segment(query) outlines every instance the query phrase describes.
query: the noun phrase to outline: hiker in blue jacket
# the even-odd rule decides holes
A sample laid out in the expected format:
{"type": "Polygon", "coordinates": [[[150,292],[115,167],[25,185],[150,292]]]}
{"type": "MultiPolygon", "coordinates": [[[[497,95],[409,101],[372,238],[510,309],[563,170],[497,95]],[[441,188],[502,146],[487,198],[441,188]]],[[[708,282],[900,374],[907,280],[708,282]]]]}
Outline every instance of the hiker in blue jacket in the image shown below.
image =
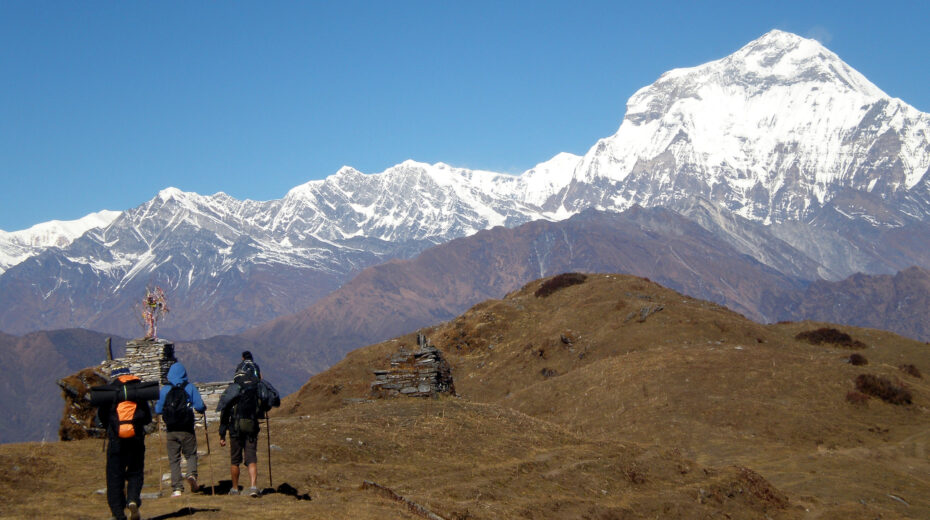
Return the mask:
{"type": "Polygon", "coordinates": [[[188,381],[186,369],[182,363],[176,362],[168,369],[167,378],[169,384],[161,387],[158,401],[155,406],[155,412],[163,417],[167,433],[167,450],[171,473],[172,497],[182,496],[183,484],[181,470],[181,454],[187,459],[187,473],[185,477],[189,484],[191,492],[196,492],[199,488],[197,480],[197,443],[194,431],[194,411],[202,414],[207,409],[196,387],[188,381]]]}

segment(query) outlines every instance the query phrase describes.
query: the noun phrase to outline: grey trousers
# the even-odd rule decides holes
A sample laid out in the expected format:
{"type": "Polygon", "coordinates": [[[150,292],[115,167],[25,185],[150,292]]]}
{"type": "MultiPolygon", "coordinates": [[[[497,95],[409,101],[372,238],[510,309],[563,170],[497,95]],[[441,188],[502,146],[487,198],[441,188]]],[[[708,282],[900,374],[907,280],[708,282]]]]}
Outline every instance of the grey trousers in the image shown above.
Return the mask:
{"type": "Polygon", "coordinates": [[[177,490],[183,489],[183,485],[181,469],[181,458],[182,454],[187,460],[187,475],[197,477],[197,461],[198,463],[196,438],[193,433],[177,431],[178,432],[167,432],[167,451],[171,474],[171,482],[172,488],[177,490]]]}

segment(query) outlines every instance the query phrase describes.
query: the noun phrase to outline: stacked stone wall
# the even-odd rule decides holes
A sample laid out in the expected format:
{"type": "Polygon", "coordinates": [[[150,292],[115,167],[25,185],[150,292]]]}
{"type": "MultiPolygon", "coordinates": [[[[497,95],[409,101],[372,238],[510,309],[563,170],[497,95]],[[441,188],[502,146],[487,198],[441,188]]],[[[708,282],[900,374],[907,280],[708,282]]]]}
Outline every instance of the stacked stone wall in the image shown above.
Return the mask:
{"type": "Polygon", "coordinates": [[[408,397],[434,397],[444,393],[456,395],[450,365],[443,358],[440,350],[429,344],[425,337],[419,335],[418,340],[419,348],[415,351],[408,351],[403,347],[390,359],[390,369],[374,370],[375,381],[371,385],[371,397],[378,398],[407,396],[408,397]]]}
{"type": "Polygon", "coordinates": [[[218,423],[221,414],[215,410],[222,394],[230,384],[229,380],[221,382],[194,383],[206,406],[206,414],[208,423],[218,423]]]}

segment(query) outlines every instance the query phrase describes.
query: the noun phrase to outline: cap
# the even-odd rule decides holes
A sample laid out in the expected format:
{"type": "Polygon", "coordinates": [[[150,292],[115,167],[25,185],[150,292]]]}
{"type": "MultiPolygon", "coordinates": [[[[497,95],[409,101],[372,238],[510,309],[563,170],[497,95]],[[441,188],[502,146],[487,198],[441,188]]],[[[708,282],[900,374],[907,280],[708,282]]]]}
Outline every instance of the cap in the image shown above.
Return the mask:
{"type": "Polygon", "coordinates": [[[131,373],[128,367],[120,365],[122,366],[117,366],[111,369],[110,373],[110,377],[113,378],[124,375],[127,375],[131,373]]]}

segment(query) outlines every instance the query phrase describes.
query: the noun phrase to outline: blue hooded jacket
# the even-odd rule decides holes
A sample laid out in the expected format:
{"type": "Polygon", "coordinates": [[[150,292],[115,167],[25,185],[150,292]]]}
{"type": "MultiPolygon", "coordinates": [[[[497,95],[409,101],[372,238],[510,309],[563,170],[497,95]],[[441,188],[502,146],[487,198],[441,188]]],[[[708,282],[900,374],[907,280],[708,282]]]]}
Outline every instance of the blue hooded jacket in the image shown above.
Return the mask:
{"type": "MultiPolygon", "coordinates": [[[[169,369],[167,375],[167,380],[172,384],[178,386],[186,385],[184,388],[195,411],[202,413],[207,409],[195,385],[189,384],[186,369],[183,364],[179,362],[175,362],[169,369]]],[[[155,414],[162,414],[166,397],[171,388],[171,385],[164,385],[160,387],[159,399],[155,406],[155,414]]]]}

